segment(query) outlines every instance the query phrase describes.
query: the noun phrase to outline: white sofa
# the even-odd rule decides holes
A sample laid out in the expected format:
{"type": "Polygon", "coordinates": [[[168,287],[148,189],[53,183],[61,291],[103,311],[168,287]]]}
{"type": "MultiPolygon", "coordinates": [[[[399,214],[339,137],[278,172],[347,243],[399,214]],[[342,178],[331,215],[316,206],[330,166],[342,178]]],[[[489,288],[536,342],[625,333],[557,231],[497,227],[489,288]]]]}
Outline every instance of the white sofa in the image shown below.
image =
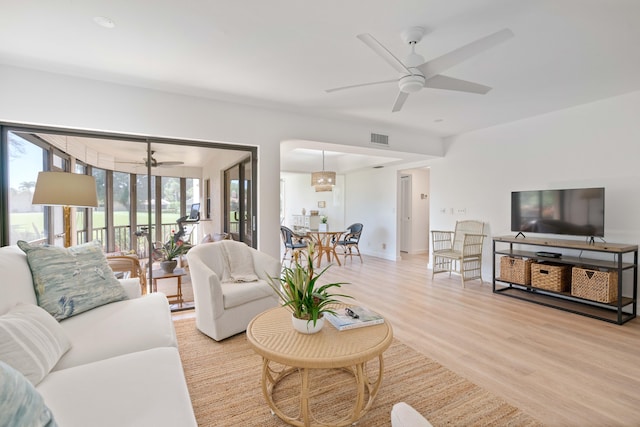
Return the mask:
{"type": "MultiPolygon", "coordinates": [[[[140,289],[137,279],[121,280],[129,299],[110,303],[70,317],[59,322],[71,345],[53,368],[35,387],[44,400],[58,425],[62,427],[137,426],[197,426],[177,347],[176,336],[166,296],[157,293],[140,297],[140,289]]],[[[37,304],[31,272],[24,252],[15,246],[0,247],[0,316],[4,315],[20,304],[37,304]]]]}
{"type": "Polygon", "coordinates": [[[224,240],[217,242],[201,244],[192,248],[187,254],[193,288],[197,329],[217,341],[245,331],[250,321],[258,314],[270,308],[278,306],[279,302],[277,295],[267,282],[269,277],[279,277],[281,269],[280,261],[241,242],[230,240],[224,240]]]}

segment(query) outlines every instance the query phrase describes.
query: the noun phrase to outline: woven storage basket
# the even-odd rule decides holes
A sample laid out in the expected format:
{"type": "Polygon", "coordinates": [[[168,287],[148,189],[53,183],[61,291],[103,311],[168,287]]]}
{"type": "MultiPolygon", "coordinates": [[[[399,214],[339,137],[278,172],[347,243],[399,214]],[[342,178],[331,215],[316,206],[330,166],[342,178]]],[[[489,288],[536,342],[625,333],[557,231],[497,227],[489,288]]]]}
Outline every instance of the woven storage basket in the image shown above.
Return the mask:
{"type": "Polygon", "coordinates": [[[531,265],[534,261],[532,259],[512,258],[514,257],[503,256],[500,260],[500,279],[512,283],[526,285],[531,285],[531,265]]]}
{"type": "Polygon", "coordinates": [[[618,275],[617,271],[607,271],[591,270],[578,267],[573,267],[572,272],[572,279],[571,294],[574,296],[587,299],[594,301],[606,303],[611,303],[618,300],[618,290],[617,285],[618,279],[618,275]]]}
{"type": "Polygon", "coordinates": [[[533,263],[531,266],[532,286],[538,288],[558,292],[562,292],[569,291],[571,285],[570,278],[571,271],[569,266],[563,265],[558,265],[543,263],[533,263]]]}

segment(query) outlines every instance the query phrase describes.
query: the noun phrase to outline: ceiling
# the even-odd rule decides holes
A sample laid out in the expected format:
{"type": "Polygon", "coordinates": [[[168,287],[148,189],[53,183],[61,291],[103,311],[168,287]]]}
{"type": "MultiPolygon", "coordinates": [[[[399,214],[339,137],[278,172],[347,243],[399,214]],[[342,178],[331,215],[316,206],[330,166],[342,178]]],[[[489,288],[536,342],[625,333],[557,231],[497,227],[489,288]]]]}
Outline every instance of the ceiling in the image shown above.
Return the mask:
{"type": "Polygon", "coordinates": [[[200,0],[162,1],[35,0],[27,1],[0,0],[0,63],[286,110],[412,129],[444,137],[501,124],[634,91],[640,90],[640,24],[640,1],[634,0],[327,0],[320,2],[297,0],[248,0],[240,1],[200,0]],[[401,112],[390,112],[398,90],[394,83],[328,93],[324,90],[354,84],[398,78],[394,70],[355,36],[368,32],[401,60],[410,52],[399,35],[410,26],[424,26],[426,34],[415,50],[429,60],[500,29],[511,28],[515,37],[444,72],[448,76],[480,83],[494,88],[486,96],[426,88],[410,95],[401,112]],[[103,28],[93,20],[100,15],[114,21],[115,28],[103,28]]]}

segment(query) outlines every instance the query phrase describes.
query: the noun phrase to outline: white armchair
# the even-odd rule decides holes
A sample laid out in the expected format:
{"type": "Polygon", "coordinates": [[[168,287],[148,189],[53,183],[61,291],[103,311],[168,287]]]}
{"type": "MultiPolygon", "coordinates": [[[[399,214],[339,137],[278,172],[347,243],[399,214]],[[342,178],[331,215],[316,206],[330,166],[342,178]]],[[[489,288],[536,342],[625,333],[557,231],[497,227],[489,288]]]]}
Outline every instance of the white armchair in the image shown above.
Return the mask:
{"type": "Polygon", "coordinates": [[[193,288],[197,329],[217,341],[244,331],[254,316],[279,304],[277,296],[268,283],[268,277],[280,277],[281,265],[279,260],[248,246],[244,243],[230,240],[201,244],[192,248],[187,254],[193,288]]]}
{"type": "Polygon", "coordinates": [[[460,274],[463,287],[468,280],[480,279],[482,284],[482,253],[484,236],[484,223],[480,221],[467,220],[456,222],[455,231],[432,231],[432,252],[433,256],[432,271],[432,279],[435,274],[443,272],[449,272],[456,271],[460,274]]]}

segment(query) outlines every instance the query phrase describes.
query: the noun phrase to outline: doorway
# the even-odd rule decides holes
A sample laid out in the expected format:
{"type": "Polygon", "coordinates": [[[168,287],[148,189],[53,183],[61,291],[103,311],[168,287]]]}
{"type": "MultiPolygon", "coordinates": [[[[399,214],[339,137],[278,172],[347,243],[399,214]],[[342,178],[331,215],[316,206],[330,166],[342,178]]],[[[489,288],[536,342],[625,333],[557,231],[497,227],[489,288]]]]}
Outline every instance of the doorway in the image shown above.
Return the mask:
{"type": "Polygon", "coordinates": [[[401,175],[400,180],[400,251],[403,252],[408,253],[412,245],[412,214],[412,175],[401,175]]]}
{"type": "Polygon", "coordinates": [[[249,156],[237,164],[229,168],[224,171],[224,232],[232,236],[232,240],[241,241],[252,247],[255,240],[255,216],[253,207],[255,204],[255,196],[252,183],[252,172],[255,168],[253,166],[252,157],[249,156]]]}

